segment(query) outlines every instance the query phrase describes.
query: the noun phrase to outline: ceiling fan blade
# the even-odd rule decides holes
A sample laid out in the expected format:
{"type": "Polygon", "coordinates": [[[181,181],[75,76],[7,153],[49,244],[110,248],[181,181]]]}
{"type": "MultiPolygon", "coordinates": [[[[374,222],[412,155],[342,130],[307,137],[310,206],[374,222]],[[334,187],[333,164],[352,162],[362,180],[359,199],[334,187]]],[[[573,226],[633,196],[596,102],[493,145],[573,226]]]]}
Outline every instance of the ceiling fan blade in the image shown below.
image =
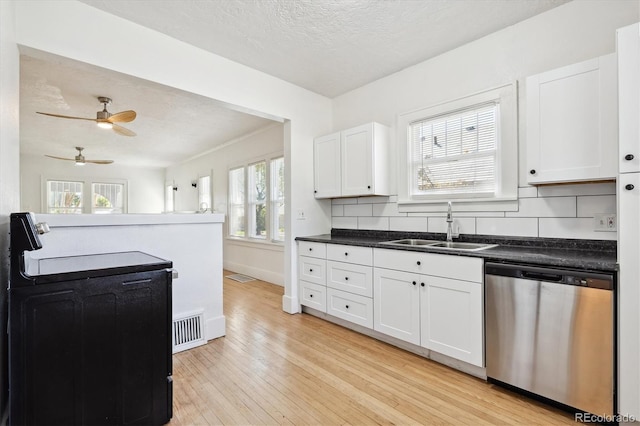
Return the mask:
{"type": "Polygon", "coordinates": [[[62,160],[75,161],[75,158],[67,158],[54,156],[45,154],[45,156],[50,158],[62,160]]]}
{"type": "Polygon", "coordinates": [[[107,118],[107,121],[112,123],[121,122],[129,122],[133,121],[136,117],[136,112],[131,110],[127,110],[129,111],[125,111],[113,114],[107,118]]]}
{"type": "Polygon", "coordinates": [[[101,164],[111,164],[115,161],[111,160],[85,160],[86,163],[101,164]]]}
{"type": "Polygon", "coordinates": [[[136,133],[130,130],[118,125],[114,123],[112,129],[117,133],[124,136],[136,136],[136,133]]]}
{"type": "Polygon", "coordinates": [[[68,116],[56,114],[51,113],[37,112],[38,114],[50,116],[59,118],[72,119],[76,119],[92,121],[97,121],[96,119],[79,117],[68,116]]]}

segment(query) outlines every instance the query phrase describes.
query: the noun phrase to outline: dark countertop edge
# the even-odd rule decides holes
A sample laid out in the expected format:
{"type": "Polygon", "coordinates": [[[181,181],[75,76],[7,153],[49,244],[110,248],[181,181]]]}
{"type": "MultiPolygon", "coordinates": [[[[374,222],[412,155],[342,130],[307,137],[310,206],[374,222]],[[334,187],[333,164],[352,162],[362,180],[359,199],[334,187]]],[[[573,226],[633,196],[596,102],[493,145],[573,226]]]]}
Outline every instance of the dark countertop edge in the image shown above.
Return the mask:
{"type": "Polygon", "coordinates": [[[479,235],[462,235],[455,241],[483,243],[500,245],[498,247],[475,251],[466,251],[436,248],[432,247],[408,247],[385,245],[380,242],[409,238],[422,239],[444,240],[444,234],[433,233],[383,231],[369,231],[332,229],[332,233],[305,237],[297,237],[295,241],[303,241],[336,244],[419,252],[424,252],[471,257],[479,257],[488,261],[543,265],[594,271],[616,272],[618,268],[616,251],[617,241],[601,240],[581,240],[479,235]],[[546,254],[554,251],[559,251],[556,255],[546,254]]]}

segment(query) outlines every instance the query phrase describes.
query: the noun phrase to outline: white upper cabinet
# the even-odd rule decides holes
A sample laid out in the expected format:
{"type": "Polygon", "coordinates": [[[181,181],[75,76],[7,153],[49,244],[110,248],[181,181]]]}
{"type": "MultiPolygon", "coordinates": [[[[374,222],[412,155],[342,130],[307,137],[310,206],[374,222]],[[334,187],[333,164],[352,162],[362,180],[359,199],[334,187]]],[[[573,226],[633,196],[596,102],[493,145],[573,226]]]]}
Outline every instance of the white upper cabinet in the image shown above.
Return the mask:
{"type": "Polygon", "coordinates": [[[314,139],[314,193],[316,198],[329,198],[341,193],[341,153],[340,132],[314,139]]]}
{"type": "Polygon", "coordinates": [[[535,184],[615,179],[618,171],[617,150],[618,131],[617,84],[617,66],[615,53],[528,77],[526,83],[527,169],[528,183],[535,184]]]}
{"type": "Polygon", "coordinates": [[[391,195],[391,183],[388,128],[378,123],[370,123],[360,126],[314,139],[314,194],[316,198],[329,198],[374,195],[391,195]]]}
{"type": "Polygon", "coordinates": [[[618,30],[617,45],[618,60],[619,98],[619,169],[620,173],[640,172],[640,77],[640,23],[618,30]]]}

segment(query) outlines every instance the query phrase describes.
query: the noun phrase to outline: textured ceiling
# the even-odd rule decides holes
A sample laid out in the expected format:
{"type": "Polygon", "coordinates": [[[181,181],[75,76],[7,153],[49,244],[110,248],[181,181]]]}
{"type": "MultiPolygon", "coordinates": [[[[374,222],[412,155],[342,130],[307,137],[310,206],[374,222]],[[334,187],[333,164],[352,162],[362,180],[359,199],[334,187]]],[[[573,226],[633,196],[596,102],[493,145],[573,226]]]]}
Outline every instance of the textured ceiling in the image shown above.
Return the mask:
{"type": "Polygon", "coordinates": [[[153,167],[165,167],[185,160],[239,137],[270,125],[272,121],[228,109],[210,99],[104,69],[61,58],[45,60],[22,55],[21,59],[20,90],[20,127],[21,153],[42,155],[46,154],[74,158],[76,146],[83,146],[87,159],[111,159],[122,165],[153,167]],[[94,118],[102,106],[97,99],[98,95],[109,97],[114,101],[106,108],[113,113],[133,109],[138,113],[135,121],[121,125],[137,133],[135,137],[120,136],[111,130],[100,129],[93,121],[71,120],[40,115],[36,111],[79,117],[94,118]]]}
{"type": "Polygon", "coordinates": [[[87,4],[277,77],[331,98],[499,30],[564,3],[569,0],[195,0],[80,0],[87,4]]]}
{"type": "MultiPolygon", "coordinates": [[[[329,97],[341,94],[564,3],[569,0],[81,0],[87,4],[329,97]]],[[[128,76],[51,55],[21,57],[21,153],[73,157],[75,146],[83,146],[88,159],[110,159],[125,165],[164,167],[185,160],[221,144],[271,124],[269,120],[227,109],[215,101],[128,76]],[[120,136],[111,131],[99,129],[89,121],[60,119],[38,115],[36,111],[91,118],[101,109],[97,96],[109,96],[114,102],[107,108],[113,113],[133,108],[138,114],[136,121],[123,125],[139,135],[132,138],[120,136]]]]}

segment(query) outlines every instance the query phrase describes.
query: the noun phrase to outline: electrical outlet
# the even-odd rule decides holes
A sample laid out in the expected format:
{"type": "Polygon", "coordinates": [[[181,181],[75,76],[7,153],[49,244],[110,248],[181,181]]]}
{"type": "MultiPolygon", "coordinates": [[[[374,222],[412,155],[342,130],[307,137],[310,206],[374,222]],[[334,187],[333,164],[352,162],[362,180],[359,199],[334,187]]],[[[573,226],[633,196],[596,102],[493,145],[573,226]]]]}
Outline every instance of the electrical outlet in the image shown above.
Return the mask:
{"type": "Polygon", "coordinates": [[[617,219],[615,213],[600,213],[594,215],[594,230],[602,232],[615,232],[617,229],[617,219]]]}

